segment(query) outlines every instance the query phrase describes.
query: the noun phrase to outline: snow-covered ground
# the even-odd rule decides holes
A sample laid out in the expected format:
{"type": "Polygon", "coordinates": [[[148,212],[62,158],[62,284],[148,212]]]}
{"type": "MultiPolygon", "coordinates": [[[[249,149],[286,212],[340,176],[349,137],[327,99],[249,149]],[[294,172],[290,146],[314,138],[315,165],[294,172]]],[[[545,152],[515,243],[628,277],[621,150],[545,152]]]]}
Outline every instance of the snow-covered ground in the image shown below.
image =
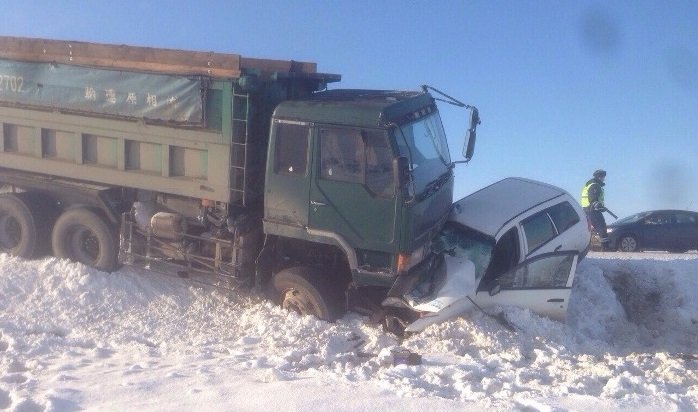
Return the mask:
{"type": "Polygon", "coordinates": [[[110,275],[54,258],[29,262],[0,254],[0,410],[21,411],[131,410],[235,410],[429,411],[477,409],[543,411],[590,410],[692,411],[698,404],[698,255],[592,253],[579,266],[565,325],[514,307],[499,308],[517,329],[514,333],[481,312],[468,313],[462,318],[433,327],[402,342],[372,325],[363,317],[351,313],[334,325],[288,313],[252,295],[227,293],[186,280],[128,267],[110,275]],[[423,356],[421,366],[394,365],[390,349],[406,348],[423,356]]]}

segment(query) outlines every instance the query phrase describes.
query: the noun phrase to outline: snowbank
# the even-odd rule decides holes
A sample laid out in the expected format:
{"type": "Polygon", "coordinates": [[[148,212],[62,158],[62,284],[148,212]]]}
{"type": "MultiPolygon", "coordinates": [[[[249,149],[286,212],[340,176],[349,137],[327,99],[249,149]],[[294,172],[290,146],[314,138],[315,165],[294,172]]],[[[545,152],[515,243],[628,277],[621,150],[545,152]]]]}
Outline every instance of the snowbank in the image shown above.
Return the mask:
{"type": "Polygon", "coordinates": [[[0,408],[15,411],[71,411],[80,409],[217,410],[462,410],[467,406],[500,410],[633,409],[644,410],[696,410],[698,394],[698,254],[592,254],[579,265],[566,325],[517,308],[499,308],[518,331],[511,332],[489,317],[475,311],[451,322],[434,326],[402,342],[367,323],[367,319],[351,313],[334,325],[288,313],[251,294],[231,294],[185,280],[128,267],[110,275],[53,258],[30,262],[0,254],[0,408]],[[391,351],[397,347],[407,348],[424,356],[421,366],[393,365],[391,351]]]}

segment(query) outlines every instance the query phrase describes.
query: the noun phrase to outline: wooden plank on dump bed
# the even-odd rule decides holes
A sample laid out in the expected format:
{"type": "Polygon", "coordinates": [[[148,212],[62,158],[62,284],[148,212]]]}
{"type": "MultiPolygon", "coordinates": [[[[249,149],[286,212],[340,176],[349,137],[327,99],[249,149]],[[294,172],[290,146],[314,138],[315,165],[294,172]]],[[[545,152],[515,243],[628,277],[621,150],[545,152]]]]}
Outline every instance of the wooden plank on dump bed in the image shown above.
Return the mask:
{"type": "Polygon", "coordinates": [[[315,73],[316,64],[312,63],[262,59],[243,59],[240,55],[210,52],[191,51],[135,46],[105,44],[85,42],[0,36],[0,58],[32,62],[52,62],[93,67],[187,75],[202,75],[217,78],[240,78],[241,69],[255,69],[263,72],[281,71],[285,72],[296,71],[307,73],[315,73]]]}
{"type": "Polygon", "coordinates": [[[255,69],[265,73],[278,72],[311,73],[316,73],[316,63],[293,61],[275,60],[241,57],[241,67],[245,69],[255,69]]]}

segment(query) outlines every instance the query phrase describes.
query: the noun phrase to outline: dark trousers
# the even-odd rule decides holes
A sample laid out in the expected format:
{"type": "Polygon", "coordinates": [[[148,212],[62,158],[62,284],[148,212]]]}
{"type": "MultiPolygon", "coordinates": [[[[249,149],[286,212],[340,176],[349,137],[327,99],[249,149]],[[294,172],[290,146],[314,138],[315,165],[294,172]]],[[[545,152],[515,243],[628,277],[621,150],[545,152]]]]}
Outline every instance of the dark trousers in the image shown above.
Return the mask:
{"type": "Polygon", "coordinates": [[[594,210],[589,208],[585,208],[585,211],[594,230],[598,235],[601,242],[602,248],[605,250],[609,249],[609,242],[606,223],[602,211],[594,210]]]}

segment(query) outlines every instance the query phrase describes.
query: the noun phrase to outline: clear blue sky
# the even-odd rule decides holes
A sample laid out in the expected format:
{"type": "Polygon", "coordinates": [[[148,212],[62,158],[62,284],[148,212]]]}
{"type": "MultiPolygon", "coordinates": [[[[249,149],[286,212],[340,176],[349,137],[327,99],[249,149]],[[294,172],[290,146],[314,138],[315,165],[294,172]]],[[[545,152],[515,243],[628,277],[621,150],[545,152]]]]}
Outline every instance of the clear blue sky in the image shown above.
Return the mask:
{"type": "MultiPolygon", "coordinates": [[[[583,184],[597,167],[608,170],[606,198],[608,207],[621,216],[652,208],[698,209],[698,2],[694,1],[341,1],[106,1],[25,1],[5,2],[0,34],[236,53],[251,57],[317,61],[319,71],[342,74],[344,80],[333,88],[415,89],[427,83],[479,108],[482,119],[475,156],[470,165],[457,167],[456,196],[460,197],[509,175],[541,180],[563,187],[577,197],[583,184]]],[[[442,118],[450,140],[452,157],[458,157],[465,127],[465,112],[442,107],[442,118]]]]}

